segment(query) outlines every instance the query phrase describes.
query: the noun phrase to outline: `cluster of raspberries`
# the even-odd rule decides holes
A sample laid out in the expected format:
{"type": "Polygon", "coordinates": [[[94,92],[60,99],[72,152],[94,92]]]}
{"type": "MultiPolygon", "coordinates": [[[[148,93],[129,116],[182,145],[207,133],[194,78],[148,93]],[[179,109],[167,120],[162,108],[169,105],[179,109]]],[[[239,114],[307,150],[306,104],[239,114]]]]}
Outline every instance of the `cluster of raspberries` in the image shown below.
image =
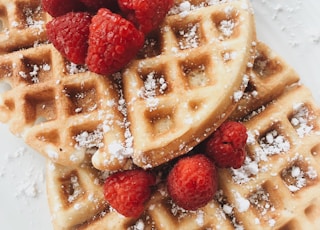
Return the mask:
{"type": "Polygon", "coordinates": [[[62,55],[71,62],[81,65],[86,65],[90,71],[100,74],[106,75],[114,73],[123,68],[128,62],[134,58],[139,50],[143,47],[145,36],[158,27],[173,4],[173,0],[67,0],[42,0],[42,8],[54,18],[46,24],[47,36],[49,40],[62,55]]]}
{"type": "MultiPolygon", "coordinates": [[[[245,149],[247,138],[247,131],[245,126],[238,122],[228,121],[223,124],[206,140],[197,147],[198,150],[191,154],[182,157],[176,161],[169,163],[171,167],[167,176],[165,179],[168,193],[174,203],[186,210],[195,210],[204,206],[213,199],[218,188],[218,180],[216,167],[224,168],[228,167],[239,168],[243,165],[246,155],[245,149]]],[[[150,199],[153,188],[158,181],[153,170],[144,170],[138,168],[114,173],[106,179],[104,186],[104,192],[105,198],[111,206],[124,216],[137,218],[143,213],[145,203],[150,199]]]]}

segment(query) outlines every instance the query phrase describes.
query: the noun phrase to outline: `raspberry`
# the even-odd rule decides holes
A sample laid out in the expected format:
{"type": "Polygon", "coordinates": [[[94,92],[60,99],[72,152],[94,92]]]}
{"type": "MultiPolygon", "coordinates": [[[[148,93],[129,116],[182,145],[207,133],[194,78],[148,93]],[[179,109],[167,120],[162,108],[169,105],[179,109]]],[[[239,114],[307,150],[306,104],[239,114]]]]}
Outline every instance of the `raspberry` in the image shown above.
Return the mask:
{"type": "Polygon", "coordinates": [[[227,167],[232,167],[236,169],[241,167],[245,159],[246,153],[245,148],[247,137],[246,128],[242,123],[231,121],[229,121],[224,123],[210,136],[205,145],[205,151],[208,156],[213,159],[213,160],[217,166],[222,168],[227,167]]]}
{"type": "Polygon", "coordinates": [[[111,74],[123,68],[130,60],[134,58],[138,51],[144,45],[144,34],[136,29],[134,25],[119,15],[113,13],[107,9],[101,8],[96,15],[92,17],[92,22],[90,26],[89,42],[88,55],[87,53],[86,63],[90,71],[100,74],[111,74]]]}
{"type": "Polygon", "coordinates": [[[118,10],[118,4],[117,0],[80,0],[86,7],[88,9],[91,11],[97,11],[101,8],[106,8],[114,12],[118,10]]]}
{"type": "Polygon", "coordinates": [[[153,30],[158,27],[163,20],[168,11],[173,5],[173,0],[118,0],[120,8],[128,20],[132,21],[141,31],[147,34],[153,30]]]}
{"type": "Polygon", "coordinates": [[[217,178],[217,174],[215,166],[213,162],[203,154],[199,154],[195,155],[182,158],[175,164],[173,168],[169,173],[167,183],[168,192],[174,202],[179,206],[187,210],[195,210],[207,204],[211,200],[212,200],[217,190],[218,185],[217,178]]]}
{"type": "Polygon", "coordinates": [[[61,0],[42,0],[42,6],[44,10],[45,11],[49,13],[52,17],[56,17],[61,16],[69,12],[75,11],[74,12],[83,10],[84,9],[84,5],[78,0],[67,0],[69,1],[61,0]]]}
{"type": "Polygon", "coordinates": [[[88,46],[87,42],[89,34],[89,26],[91,22],[91,16],[89,13],[81,12],[70,12],[66,14],[55,18],[51,21],[46,24],[47,34],[49,41],[51,41],[57,50],[70,61],[76,64],[84,64],[87,52],[88,46]]]}
{"type": "Polygon", "coordinates": [[[124,171],[113,174],[106,179],[104,186],[104,194],[105,198],[113,208],[117,210],[121,214],[127,217],[133,217],[138,218],[143,212],[145,203],[150,199],[151,193],[151,187],[155,185],[156,179],[154,175],[148,172],[141,169],[135,169],[133,170],[124,171]]]}

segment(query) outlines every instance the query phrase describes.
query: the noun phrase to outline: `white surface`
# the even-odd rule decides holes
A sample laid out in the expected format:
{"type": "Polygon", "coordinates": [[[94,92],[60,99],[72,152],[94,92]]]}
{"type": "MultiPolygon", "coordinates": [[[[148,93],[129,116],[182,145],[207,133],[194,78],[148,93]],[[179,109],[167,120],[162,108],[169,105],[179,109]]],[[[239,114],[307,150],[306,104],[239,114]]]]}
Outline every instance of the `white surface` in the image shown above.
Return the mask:
{"type": "MultiPolygon", "coordinates": [[[[320,104],[320,73],[319,69],[320,65],[320,3],[316,0],[252,0],[255,11],[258,38],[268,44],[290,64],[294,67],[300,75],[303,83],[307,85],[313,92],[318,104],[320,104]]],[[[44,159],[29,148],[23,144],[22,140],[11,135],[5,125],[0,124],[0,141],[1,145],[0,158],[0,187],[1,191],[0,202],[0,223],[1,229],[16,230],[20,229],[29,230],[48,230],[52,229],[46,200],[44,168],[44,159]]]]}

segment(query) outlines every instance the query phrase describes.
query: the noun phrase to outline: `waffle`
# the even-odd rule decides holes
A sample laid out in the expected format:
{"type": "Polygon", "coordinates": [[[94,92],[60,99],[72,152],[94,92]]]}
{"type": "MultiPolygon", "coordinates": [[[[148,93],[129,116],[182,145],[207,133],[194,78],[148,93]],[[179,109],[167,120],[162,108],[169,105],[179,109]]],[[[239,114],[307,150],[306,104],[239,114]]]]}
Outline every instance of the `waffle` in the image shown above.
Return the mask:
{"type": "Polygon", "coordinates": [[[0,5],[0,54],[3,54],[21,49],[21,48],[30,47],[34,45],[36,41],[41,43],[47,40],[45,31],[44,26],[49,17],[44,13],[39,5],[39,0],[28,0],[17,1],[5,0],[1,0],[0,5]]]}
{"type": "MultiPolygon", "coordinates": [[[[320,125],[320,109],[315,104],[310,91],[304,86],[297,83],[298,76],[294,72],[283,60],[262,43],[257,43],[257,52],[263,55],[263,60],[273,63],[272,59],[277,61],[277,69],[272,65],[264,65],[264,71],[254,66],[252,76],[260,76],[258,73],[275,73],[273,74],[261,74],[262,77],[269,77],[269,81],[289,78],[295,76],[281,90],[280,95],[274,97],[275,92],[271,89],[263,98],[275,98],[260,105],[256,110],[247,109],[244,116],[240,119],[248,129],[247,156],[245,163],[240,169],[219,169],[219,189],[214,199],[204,207],[194,211],[186,211],[175,205],[168,196],[165,184],[165,179],[170,165],[166,165],[153,169],[159,172],[157,188],[146,207],[144,214],[138,219],[125,218],[112,209],[101,197],[103,182],[107,174],[98,171],[92,166],[85,164],[80,168],[69,168],[48,162],[47,173],[47,190],[54,228],[59,229],[226,229],[316,229],[320,223],[319,217],[320,211],[320,200],[318,196],[320,189],[319,175],[320,171],[319,145],[320,125]],[[78,184],[83,185],[81,192],[74,193],[78,184]],[[79,172],[78,183],[69,175],[75,175],[79,172]],[[85,199],[90,194],[98,199],[85,199]],[[74,197],[73,201],[68,201],[69,196],[74,197]],[[88,181],[88,175],[96,175],[95,179],[91,176],[88,181]],[[91,213],[83,217],[82,213],[91,213]],[[86,174],[80,173],[86,169],[86,174]],[[65,187],[71,188],[66,192],[65,187]],[[86,189],[87,184],[91,190],[86,189]]],[[[261,57],[257,54],[256,65],[261,57]]]]}
{"type": "Polygon", "coordinates": [[[286,61],[269,48],[267,45],[262,42],[258,42],[256,45],[256,53],[252,71],[250,71],[248,85],[245,91],[243,96],[238,103],[237,107],[233,112],[228,119],[236,120],[244,117],[262,106],[267,104],[276,98],[280,95],[285,91],[287,87],[293,84],[298,83],[299,77],[295,70],[290,66],[286,64],[286,61]]]}
{"type": "Polygon", "coordinates": [[[83,66],[77,66],[64,59],[45,39],[44,23],[50,18],[40,10],[40,0],[26,1],[13,0],[9,1],[0,0],[0,15],[3,29],[0,36],[7,43],[0,43],[0,82],[2,88],[0,96],[0,121],[9,124],[11,132],[23,138],[25,142],[37,151],[57,163],[68,166],[81,165],[89,151],[92,156],[92,162],[95,167],[102,170],[117,170],[131,167],[132,163],[144,168],[155,167],[187,152],[218,127],[234,109],[247,83],[246,71],[248,63],[252,57],[252,43],[255,37],[255,30],[252,10],[247,0],[229,1],[202,1],[176,2],[159,30],[150,35],[144,47],[134,60],[122,71],[111,76],[100,76],[90,72],[83,66]],[[27,33],[26,39],[20,39],[27,33]]]}

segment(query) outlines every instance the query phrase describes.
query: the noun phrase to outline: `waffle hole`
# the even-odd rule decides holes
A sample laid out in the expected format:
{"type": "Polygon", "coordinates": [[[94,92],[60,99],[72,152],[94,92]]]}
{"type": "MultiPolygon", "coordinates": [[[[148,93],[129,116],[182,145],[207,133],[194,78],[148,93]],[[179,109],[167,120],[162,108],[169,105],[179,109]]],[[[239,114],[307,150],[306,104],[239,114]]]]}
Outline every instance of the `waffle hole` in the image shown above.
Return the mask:
{"type": "Polygon", "coordinates": [[[303,161],[299,160],[296,160],[288,167],[282,170],[280,174],[281,177],[288,189],[291,193],[295,193],[300,191],[309,186],[311,186],[318,181],[317,176],[317,174],[314,168],[307,163],[303,161]]]}
{"type": "Polygon", "coordinates": [[[182,72],[184,76],[186,87],[191,89],[208,86],[213,84],[213,76],[209,76],[209,74],[207,74],[208,70],[206,69],[208,65],[207,60],[209,60],[205,57],[199,57],[199,60],[190,60],[181,64],[182,72]]]}
{"type": "Polygon", "coordinates": [[[156,136],[165,134],[172,130],[175,123],[171,108],[165,108],[167,109],[163,109],[154,111],[148,111],[144,114],[149,122],[149,128],[152,133],[156,136]]]}
{"type": "Polygon", "coordinates": [[[314,222],[319,218],[320,214],[320,209],[319,205],[316,204],[320,202],[318,201],[314,201],[316,202],[310,202],[315,204],[312,204],[306,208],[304,212],[305,212],[306,217],[308,218],[310,222],[314,222]]]}
{"type": "Polygon", "coordinates": [[[29,27],[37,28],[41,25],[43,24],[44,16],[44,14],[39,5],[37,1],[31,1],[29,2],[18,2],[16,3],[16,7],[18,10],[16,12],[17,17],[17,21],[22,22],[17,25],[18,30],[19,29],[25,29],[29,27]]]}
{"type": "Polygon", "coordinates": [[[46,130],[45,132],[37,134],[36,138],[40,141],[43,142],[51,143],[53,145],[58,146],[60,142],[59,133],[57,130],[46,130]]]}
{"type": "Polygon", "coordinates": [[[37,57],[28,57],[26,54],[22,60],[22,67],[20,72],[19,70],[20,79],[28,84],[35,84],[45,82],[52,79],[51,66],[51,56],[49,51],[43,53],[37,57]]]}
{"type": "Polygon", "coordinates": [[[141,78],[143,82],[142,93],[141,91],[142,95],[141,96],[146,99],[152,99],[152,98],[167,94],[171,91],[170,85],[167,81],[166,77],[165,76],[162,72],[157,70],[149,72],[148,70],[144,70],[146,71],[140,75],[141,78]]]}
{"type": "Polygon", "coordinates": [[[201,109],[202,105],[202,101],[196,100],[192,100],[189,102],[189,106],[190,110],[195,112],[201,109]]]}
{"type": "Polygon", "coordinates": [[[180,22],[172,28],[177,42],[178,48],[181,50],[192,49],[201,46],[201,42],[202,36],[200,32],[199,26],[199,22],[191,22],[184,24],[183,23],[185,22],[180,22]]]}
{"type": "Polygon", "coordinates": [[[230,12],[224,12],[226,11],[221,12],[217,12],[217,13],[212,15],[212,20],[216,28],[217,33],[218,32],[217,36],[219,40],[223,40],[235,38],[239,36],[239,25],[237,13],[233,10],[230,12]]]}
{"type": "Polygon", "coordinates": [[[68,113],[71,115],[90,113],[97,109],[98,108],[98,104],[96,103],[100,100],[97,96],[96,87],[90,84],[84,84],[82,85],[71,85],[67,86],[64,88],[64,92],[66,96],[69,100],[69,109],[68,113]]]}
{"type": "Polygon", "coordinates": [[[65,174],[63,178],[60,178],[60,182],[61,186],[60,188],[61,190],[61,194],[63,194],[64,199],[63,199],[65,206],[68,206],[75,202],[78,199],[84,194],[84,191],[82,189],[81,181],[80,181],[78,173],[76,171],[72,171],[68,174],[65,174]]]}
{"type": "Polygon", "coordinates": [[[84,124],[79,124],[76,126],[71,128],[70,130],[72,138],[73,138],[75,147],[80,148],[91,149],[95,149],[95,150],[103,146],[104,131],[102,125],[101,125],[96,121],[92,121],[92,122],[84,124]]]}
{"type": "Polygon", "coordinates": [[[261,53],[254,61],[253,70],[256,74],[258,76],[262,78],[265,78],[273,76],[278,73],[281,72],[283,67],[279,61],[275,59],[269,59],[266,54],[261,53]]]}
{"type": "Polygon", "coordinates": [[[11,99],[8,100],[8,99],[4,101],[4,105],[11,111],[14,111],[15,109],[15,104],[13,100],[11,99]]]}
{"type": "Polygon", "coordinates": [[[55,120],[57,116],[56,105],[54,90],[48,89],[49,90],[44,90],[31,95],[27,95],[25,96],[26,106],[27,104],[25,113],[26,115],[26,119],[28,122],[32,122],[34,123],[39,122],[38,118],[42,120],[48,121],[55,120]]]}
{"type": "Polygon", "coordinates": [[[271,191],[273,190],[273,185],[268,181],[263,184],[263,185],[259,187],[253,192],[248,196],[248,200],[254,209],[253,209],[255,213],[259,218],[259,219],[264,221],[267,222],[272,219],[276,219],[276,212],[282,204],[281,199],[274,194],[269,193],[268,188],[272,188],[271,191]]]}
{"type": "Polygon", "coordinates": [[[0,66],[0,80],[6,78],[9,80],[10,80],[9,78],[13,76],[13,66],[11,62],[2,62],[2,64],[0,66]]]}
{"type": "Polygon", "coordinates": [[[138,59],[141,59],[154,57],[160,55],[162,51],[161,50],[161,46],[162,42],[163,41],[159,40],[160,35],[157,31],[157,33],[153,33],[148,36],[145,40],[145,42],[143,48],[139,50],[138,54],[137,55],[138,59]]]}
{"type": "Polygon", "coordinates": [[[258,142],[260,151],[259,152],[259,158],[264,161],[268,161],[268,158],[273,157],[279,157],[279,153],[280,154],[284,153],[290,150],[291,143],[289,139],[281,132],[280,124],[274,124],[271,128],[267,130],[259,137],[258,142]]]}
{"type": "Polygon", "coordinates": [[[308,106],[309,105],[301,104],[303,103],[296,105],[295,104],[293,113],[289,116],[289,120],[291,124],[296,131],[299,137],[302,138],[306,135],[307,135],[314,130],[313,129],[317,128],[314,121],[316,118],[312,113],[308,106]]]}

